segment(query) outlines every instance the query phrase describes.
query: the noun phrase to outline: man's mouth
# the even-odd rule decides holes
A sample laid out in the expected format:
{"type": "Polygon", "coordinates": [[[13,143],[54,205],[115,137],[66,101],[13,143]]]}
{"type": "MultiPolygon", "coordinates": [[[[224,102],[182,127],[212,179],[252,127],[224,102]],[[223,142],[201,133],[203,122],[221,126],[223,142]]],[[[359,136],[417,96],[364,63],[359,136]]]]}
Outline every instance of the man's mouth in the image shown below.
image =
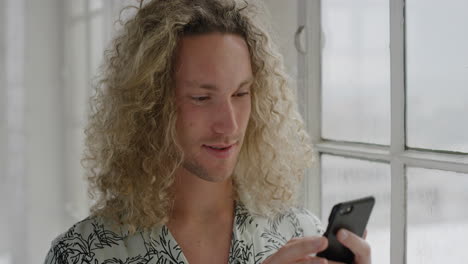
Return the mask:
{"type": "Polygon", "coordinates": [[[218,158],[228,158],[233,152],[235,144],[230,144],[232,145],[203,145],[204,148],[208,150],[208,152],[218,158]]]}
{"type": "Polygon", "coordinates": [[[206,146],[212,149],[219,150],[223,150],[227,149],[231,147],[231,145],[223,147],[221,147],[205,145],[206,146]]]}

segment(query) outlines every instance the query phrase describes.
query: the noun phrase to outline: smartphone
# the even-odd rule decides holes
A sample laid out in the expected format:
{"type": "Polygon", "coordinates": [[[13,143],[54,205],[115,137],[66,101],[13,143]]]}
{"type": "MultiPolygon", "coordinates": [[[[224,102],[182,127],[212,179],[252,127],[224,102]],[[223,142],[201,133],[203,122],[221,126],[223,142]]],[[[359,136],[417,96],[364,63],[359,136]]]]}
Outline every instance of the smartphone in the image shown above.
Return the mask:
{"type": "Polygon", "coordinates": [[[375,203],[375,198],[371,196],[360,199],[344,202],[334,205],[328,220],[329,221],[327,229],[323,236],[328,238],[329,244],[326,250],[317,254],[317,256],[340,262],[349,263],[353,263],[354,259],[354,254],[337,240],[336,236],[338,231],[342,228],[344,228],[362,237],[370,216],[372,210],[375,203]]]}

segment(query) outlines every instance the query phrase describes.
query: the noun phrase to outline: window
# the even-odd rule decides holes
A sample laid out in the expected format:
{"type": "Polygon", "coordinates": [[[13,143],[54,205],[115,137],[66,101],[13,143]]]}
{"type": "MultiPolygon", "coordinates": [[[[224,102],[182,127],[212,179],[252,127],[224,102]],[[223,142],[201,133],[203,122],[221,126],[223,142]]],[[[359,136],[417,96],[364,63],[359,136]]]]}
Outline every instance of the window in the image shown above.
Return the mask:
{"type": "Polygon", "coordinates": [[[338,202],[373,194],[377,199],[368,227],[369,231],[368,239],[373,246],[373,261],[377,263],[426,263],[459,262],[463,260],[463,242],[456,242],[468,234],[467,216],[462,204],[467,202],[468,178],[468,121],[467,117],[468,67],[468,35],[463,33],[468,26],[468,2],[461,0],[441,1],[403,0],[392,1],[384,0],[333,0],[311,1],[303,0],[299,2],[299,26],[306,25],[307,53],[298,59],[299,93],[304,117],[311,133],[320,162],[308,172],[306,198],[306,205],[326,221],[332,205],[338,202]]]}

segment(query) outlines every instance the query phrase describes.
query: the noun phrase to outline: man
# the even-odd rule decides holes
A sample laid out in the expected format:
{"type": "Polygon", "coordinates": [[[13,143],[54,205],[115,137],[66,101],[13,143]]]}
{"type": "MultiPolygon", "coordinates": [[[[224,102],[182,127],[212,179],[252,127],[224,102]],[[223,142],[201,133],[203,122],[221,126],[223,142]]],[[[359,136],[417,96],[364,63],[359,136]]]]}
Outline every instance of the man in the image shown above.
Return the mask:
{"type": "MultiPolygon", "coordinates": [[[[311,164],[312,154],[308,137],[296,108],[293,94],[287,85],[280,57],[258,17],[259,7],[250,2],[237,2],[229,0],[155,0],[142,5],[134,17],[127,22],[106,57],[106,65],[93,104],[93,110],[86,133],[87,150],[84,160],[90,172],[88,179],[96,200],[91,216],[78,223],[54,241],[45,263],[319,263],[328,262],[313,255],[328,247],[318,221],[307,210],[294,208],[303,169],[311,164]]],[[[343,241],[356,255],[355,264],[370,264],[370,247],[363,239],[349,233],[343,241]]]]}

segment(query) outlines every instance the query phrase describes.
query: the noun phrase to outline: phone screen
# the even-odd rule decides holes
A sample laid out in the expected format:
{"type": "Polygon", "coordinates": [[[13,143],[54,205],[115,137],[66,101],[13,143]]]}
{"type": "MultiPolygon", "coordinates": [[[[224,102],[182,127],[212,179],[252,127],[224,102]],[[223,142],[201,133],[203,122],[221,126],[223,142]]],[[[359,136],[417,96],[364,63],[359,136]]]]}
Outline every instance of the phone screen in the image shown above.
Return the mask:
{"type": "Polygon", "coordinates": [[[335,205],[330,213],[328,226],[324,236],[328,238],[329,245],[326,250],[317,254],[317,256],[329,259],[330,260],[348,263],[352,263],[354,259],[354,254],[337,240],[336,235],[341,228],[344,228],[362,237],[371,213],[373,207],[375,203],[375,198],[371,196],[360,199],[344,202],[335,205]]]}

